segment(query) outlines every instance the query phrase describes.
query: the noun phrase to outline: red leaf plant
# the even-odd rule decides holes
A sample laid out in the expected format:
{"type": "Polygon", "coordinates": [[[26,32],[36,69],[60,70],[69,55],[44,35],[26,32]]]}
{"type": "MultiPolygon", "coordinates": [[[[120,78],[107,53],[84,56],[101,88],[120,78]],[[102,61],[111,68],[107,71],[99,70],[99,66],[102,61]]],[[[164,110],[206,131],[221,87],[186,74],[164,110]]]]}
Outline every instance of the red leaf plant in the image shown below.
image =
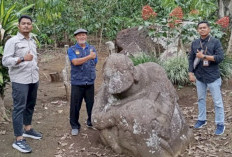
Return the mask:
{"type": "Polygon", "coordinates": [[[230,17],[226,16],[221,18],[215,23],[218,24],[223,28],[227,28],[229,25],[229,18],[230,17]]]}
{"type": "Polygon", "coordinates": [[[174,17],[180,20],[184,19],[183,18],[183,12],[181,7],[176,7],[176,9],[175,7],[169,15],[172,17],[174,17]]]}
{"type": "Polygon", "coordinates": [[[181,7],[176,7],[176,9],[175,7],[169,15],[171,17],[168,21],[168,25],[170,28],[174,28],[175,26],[176,25],[181,23],[183,18],[183,12],[181,7]]]}
{"type": "Polygon", "coordinates": [[[154,11],[153,10],[149,5],[145,5],[144,7],[143,5],[142,12],[142,17],[145,21],[146,20],[152,17],[156,17],[157,15],[158,14],[154,11]]]}

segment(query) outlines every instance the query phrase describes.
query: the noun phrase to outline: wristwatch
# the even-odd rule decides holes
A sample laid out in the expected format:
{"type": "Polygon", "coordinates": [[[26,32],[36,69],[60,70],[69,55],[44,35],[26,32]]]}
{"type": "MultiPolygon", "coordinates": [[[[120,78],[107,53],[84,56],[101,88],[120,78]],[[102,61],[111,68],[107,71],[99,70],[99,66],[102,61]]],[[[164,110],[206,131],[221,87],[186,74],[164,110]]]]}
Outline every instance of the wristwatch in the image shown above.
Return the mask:
{"type": "Polygon", "coordinates": [[[24,62],[24,57],[20,57],[21,62],[24,62]]]}
{"type": "Polygon", "coordinates": [[[203,59],[206,59],[206,55],[204,55],[203,59]]]}

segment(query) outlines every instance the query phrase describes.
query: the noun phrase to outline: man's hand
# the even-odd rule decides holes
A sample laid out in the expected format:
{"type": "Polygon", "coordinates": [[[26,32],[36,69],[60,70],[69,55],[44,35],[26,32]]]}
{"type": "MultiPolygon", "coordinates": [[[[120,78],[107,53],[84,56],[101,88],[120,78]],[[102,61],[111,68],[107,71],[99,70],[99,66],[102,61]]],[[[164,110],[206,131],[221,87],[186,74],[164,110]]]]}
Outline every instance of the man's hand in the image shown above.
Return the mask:
{"type": "Polygon", "coordinates": [[[200,51],[197,49],[196,57],[200,58],[204,58],[204,56],[203,51],[200,51]]]}
{"type": "Polygon", "coordinates": [[[29,51],[24,57],[24,61],[31,61],[33,59],[33,55],[32,54],[31,55],[29,51]]]}
{"type": "Polygon", "coordinates": [[[191,82],[195,82],[196,80],[196,79],[193,73],[191,72],[187,75],[189,75],[189,79],[191,82]]]}
{"type": "Polygon", "coordinates": [[[91,50],[89,57],[91,59],[95,59],[96,57],[96,53],[92,51],[91,50]]]}

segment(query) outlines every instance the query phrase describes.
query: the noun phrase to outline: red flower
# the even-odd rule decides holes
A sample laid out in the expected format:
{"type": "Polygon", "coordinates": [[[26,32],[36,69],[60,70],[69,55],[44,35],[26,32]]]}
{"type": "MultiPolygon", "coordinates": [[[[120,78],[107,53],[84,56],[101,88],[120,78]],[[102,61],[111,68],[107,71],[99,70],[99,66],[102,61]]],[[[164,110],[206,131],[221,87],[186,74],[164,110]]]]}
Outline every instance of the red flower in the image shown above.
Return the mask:
{"type": "Polygon", "coordinates": [[[182,22],[183,16],[183,12],[181,7],[176,7],[176,9],[175,7],[169,15],[171,16],[171,19],[168,20],[168,25],[170,28],[174,28],[175,26],[176,25],[182,22]]]}
{"type": "Polygon", "coordinates": [[[181,7],[177,7],[173,9],[173,10],[169,15],[172,17],[174,17],[178,19],[183,19],[183,12],[181,7]]]}
{"type": "Polygon", "coordinates": [[[198,15],[199,13],[199,11],[195,9],[193,10],[191,10],[190,13],[192,15],[198,15]]]}
{"type": "Polygon", "coordinates": [[[216,23],[217,24],[218,24],[223,28],[227,28],[229,25],[229,17],[227,16],[224,17],[219,19],[216,23]]]}
{"type": "Polygon", "coordinates": [[[150,19],[148,18],[153,17],[157,16],[157,13],[154,12],[152,8],[148,5],[147,5],[143,7],[142,10],[142,18],[145,20],[150,19]]]}

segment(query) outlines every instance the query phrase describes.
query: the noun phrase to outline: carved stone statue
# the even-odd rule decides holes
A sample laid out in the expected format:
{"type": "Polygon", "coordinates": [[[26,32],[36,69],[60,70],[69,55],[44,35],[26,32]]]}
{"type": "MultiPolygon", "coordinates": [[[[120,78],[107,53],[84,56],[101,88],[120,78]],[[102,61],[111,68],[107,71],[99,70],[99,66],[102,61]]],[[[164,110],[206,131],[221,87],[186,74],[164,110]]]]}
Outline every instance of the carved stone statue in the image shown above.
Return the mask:
{"type": "Polygon", "coordinates": [[[103,143],[110,146],[116,153],[122,153],[138,157],[174,157],[181,153],[188,145],[192,136],[192,134],[187,125],[181,113],[177,102],[178,98],[175,89],[167,77],[165,72],[162,67],[155,63],[147,63],[134,66],[131,60],[127,56],[120,54],[111,54],[103,65],[103,72],[104,82],[101,87],[95,98],[95,102],[93,110],[93,124],[100,132],[100,136],[103,143]]]}

